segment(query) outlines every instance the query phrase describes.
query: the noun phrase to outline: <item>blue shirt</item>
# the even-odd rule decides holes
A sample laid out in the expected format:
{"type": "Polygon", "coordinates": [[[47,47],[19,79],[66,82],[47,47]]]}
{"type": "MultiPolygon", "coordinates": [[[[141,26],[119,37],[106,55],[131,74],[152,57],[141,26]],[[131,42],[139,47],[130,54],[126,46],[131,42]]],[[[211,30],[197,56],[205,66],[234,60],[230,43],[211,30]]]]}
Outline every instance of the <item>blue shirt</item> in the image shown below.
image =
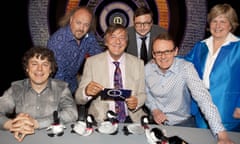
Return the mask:
{"type": "MultiPolygon", "coordinates": [[[[209,91],[211,94],[212,99],[215,105],[216,105],[221,116],[224,127],[229,131],[236,131],[240,132],[240,120],[233,117],[234,110],[237,108],[240,108],[240,88],[239,84],[240,62],[240,39],[234,36],[234,39],[229,39],[221,48],[217,57],[216,58],[209,76],[209,91]]],[[[198,73],[201,78],[203,77],[204,71],[206,68],[205,64],[209,52],[209,48],[207,44],[207,40],[203,40],[196,43],[191,51],[185,58],[193,63],[198,73]]],[[[197,106],[193,102],[193,107],[192,112],[196,118],[197,126],[203,128],[208,128],[208,124],[206,123],[204,118],[197,106]]]]}
{"type": "Polygon", "coordinates": [[[95,35],[92,33],[87,33],[81,40],[81,41],[80,45],[78,45],[70,29],[70,25],[61,28],[52,35],[48,41],[47,47],[52,50],[54,51],[54,52],[58,67],[58,69],[54,77],[54,78],[62,80],[67,82],[69,85],[71,91],[73,94],[78,86],[77,75],[81,66],[83,63],[86,56],[90,56],[94,55],[103,51],[103,49],[99,44],[97,40],[95,35]]]}
{"type": "Polygon", "coordinates": [[[174,62],[170,68],[165,72],[167,73],[162,73],[156,63],[150,62],[145,66],[145,74],[146,88],[147,98],[146,103],[147,107],[151,110],[158,109],[162,111],[166,115],[168,120],[166,124],[170,125],[174,125],[180,123],[184,120],[188,119],[191,115],[191,93],[193,98],[197,101],[199,106],[205,115],[210,124],[212,130],[215,135],[220,131],[223,131],[224,129],[223,125],[221,124],[221,120],[216,107],[212,102],[210,95],[208,91],[199,77],[194,67],[191,63],[179,58],[175,58],[174,62]]]}

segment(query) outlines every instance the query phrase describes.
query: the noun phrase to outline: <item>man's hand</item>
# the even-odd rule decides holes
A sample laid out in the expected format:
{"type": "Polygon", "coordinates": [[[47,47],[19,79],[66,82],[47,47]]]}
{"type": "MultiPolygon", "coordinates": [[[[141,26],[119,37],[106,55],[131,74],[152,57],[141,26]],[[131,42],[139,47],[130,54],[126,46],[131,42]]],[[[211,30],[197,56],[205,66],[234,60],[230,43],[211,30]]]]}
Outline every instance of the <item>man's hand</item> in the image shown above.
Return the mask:
{"type": "Polygon", "coordinates": [[[130,110],[132,110],[136,109],[136,108],[138,104],[138,100],[136,96],[130,96],[130,97],[125,99],[127,105],[130,110]]]}
{"type": "Polygon", "coordinates": [[[103,90],[105,88],[103,86],[93,81],[92,81],[86,86],[85,93],[87,96],[96,96],[99,92],[103,90]]]}
{"type": "Polygon", "coordinates": [[[4,125],[4,128],[9,130],[10,131],[14,133],[14,137],[20,142],[23,140],[26,135],[29,135],[34,133],[35,128],[39,127],[38,126],[38,124],[36,120],[34,119],[29,115],[24,113],[21,113],[17,115],[17,117],[12,120],[7,121],[4,125]]]}
{"type": "Polygon", "coordinates": [[[219,132],[218,135],[218,144],[234,144],[234,142],[230,140],[230,137],[229,139],[228,135],[226,131],[221,131],[223,132],[219,132]]]}
{"type": "Polygon", "coordinates": [[[160,125],[161,124],[165,122],[166,120],[167,122],[167,117],[163,112],[158,109],[156,109],[152,111],[152,114],[155,122],[160,125]]]}

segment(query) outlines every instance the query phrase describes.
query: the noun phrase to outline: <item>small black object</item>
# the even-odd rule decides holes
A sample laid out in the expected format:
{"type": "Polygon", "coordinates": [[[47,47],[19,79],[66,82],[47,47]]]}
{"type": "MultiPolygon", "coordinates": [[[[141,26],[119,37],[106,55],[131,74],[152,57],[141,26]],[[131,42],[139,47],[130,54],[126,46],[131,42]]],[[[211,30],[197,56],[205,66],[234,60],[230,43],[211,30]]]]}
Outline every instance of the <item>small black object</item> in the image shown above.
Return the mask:
{"type": "Polygon", "coordinates": [[[124,135],[128,135],[127,136],[133,133],[129,132],[128,128],[126,127],[128,126],[124,126],[122,130],[123,130],[124,135]]]}
{"type": "Polygon", "coordinates": [[[59,124],[60,122],[59,118],[58,117],[58,113],[59,112],[55,111],[53,113],[53,119],[54,123],[52,124],[59,124]]]}
{"type": "Polygon", "coordinates": [[[101,93],[101,98],[104,100],[109,100],[107,99],[116,100],[120,100],[124,101],[125,99],[130,97],[131,95],[131,90],[127,89],[121,89],[109,88],[105,88],[101,93]]]}
{"type": "Polygon", "coordinates": [[[181,138],[182,137],[177,136],[173,136],[168,138],[169,144],[190,144],[181,138]]]}

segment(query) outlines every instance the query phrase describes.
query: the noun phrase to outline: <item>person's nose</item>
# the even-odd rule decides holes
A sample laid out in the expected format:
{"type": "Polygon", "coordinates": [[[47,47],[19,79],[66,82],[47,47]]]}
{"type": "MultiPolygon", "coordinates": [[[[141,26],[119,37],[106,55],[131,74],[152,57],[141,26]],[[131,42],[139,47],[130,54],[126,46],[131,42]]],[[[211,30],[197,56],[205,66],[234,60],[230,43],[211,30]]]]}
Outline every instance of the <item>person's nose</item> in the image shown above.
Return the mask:
{"type": "Polygon", "coordinates": [[[160,54],[161,59],[165,59],[166,58],[166,54],[165,53],[161,53],[161,56],[160,54]]]}
{"type": "Polygon", "coordinates": [[[217,28],[221,27],[221,23],[219,22],[216,23],[216,28],[217,28]]]}
{"type": "Polygon", "coordinates": [[[42,66],[43,65],[38,65],[37,70],[39,70],[39,71],[43,69],[42,66]]]}
{"type": "Polygon", "coordinates": [[[121,43],[121,39],[120,38],[116,38],[116,43],[119,44],[121,43]]]}

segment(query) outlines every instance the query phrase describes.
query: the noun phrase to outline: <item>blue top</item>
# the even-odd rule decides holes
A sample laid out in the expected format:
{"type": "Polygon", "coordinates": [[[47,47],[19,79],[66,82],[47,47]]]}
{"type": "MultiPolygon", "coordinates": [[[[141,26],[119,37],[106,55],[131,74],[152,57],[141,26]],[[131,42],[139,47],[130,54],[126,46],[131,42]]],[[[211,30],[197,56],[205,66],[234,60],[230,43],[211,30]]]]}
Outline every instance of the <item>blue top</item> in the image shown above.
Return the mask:
{"type": "Polygon", "coordinates": [[[47,46],[50,49],[54,51],[54,52],[58,67],[58,69],[54,78],[58,79],[63,80],[69,83],[69,88],[73,94],[78,86],[77,75],[82,64],[83,64],[85,57],[94,55],[103,51],[103,49],[99,44],[94,33],[87,33],[81,41],[80,45],[78,45],[70,29],[70,25],[61,28],[52,35],[48,41],[47,46]]]}
{"type": "Polygon", "coordinates": [[[210,95],[208,91],[199,77],[194,67],[191,63],[179,58],[175,58],[174,62],[168,70],[164,73],[160,70],[157,64],[149,62],[145,67],[145,73],[146,89],[147,97],[146,104],[150,110],[158,109],[162,111],[167,117],[168,121],[167,120],[165,124],[172,125],[178,124],[187,119],[191,116],[191,93],[193,98],[197,101],[199,106],[204,113],[210,124],[212,132],[215,134],[225,129],[221,123],[221,120],[216,107],[212,102],[210,95]]]}
{"type": "MultiPolygon", "coordinates": [[[[211,93],[212,99],[214,103],[217,107],[221,116],[223,124],[228,131],[240,131],[240,119],[236,119],[233,117],[233,113],[236,107],[240,108],[240,88],[239,84],[240,64],[240,40],[238,39],[237,41],[233,41],[226,44],[221,48],[213,66],[209,78],[209,92],[211,93]]],[[[200,77],[202,78],[204,72],[206,59],[209,52],[208,46],[206,45],[206,41],[202,41],[196,43],[192,50],[185,58],[193,63],[200,77]]],[[[206,128],[208,127],[206,123],[197,106],[194,103],[193,108],[193,112],[196,116],[197,123],[198,127],[206,128]]]]}

